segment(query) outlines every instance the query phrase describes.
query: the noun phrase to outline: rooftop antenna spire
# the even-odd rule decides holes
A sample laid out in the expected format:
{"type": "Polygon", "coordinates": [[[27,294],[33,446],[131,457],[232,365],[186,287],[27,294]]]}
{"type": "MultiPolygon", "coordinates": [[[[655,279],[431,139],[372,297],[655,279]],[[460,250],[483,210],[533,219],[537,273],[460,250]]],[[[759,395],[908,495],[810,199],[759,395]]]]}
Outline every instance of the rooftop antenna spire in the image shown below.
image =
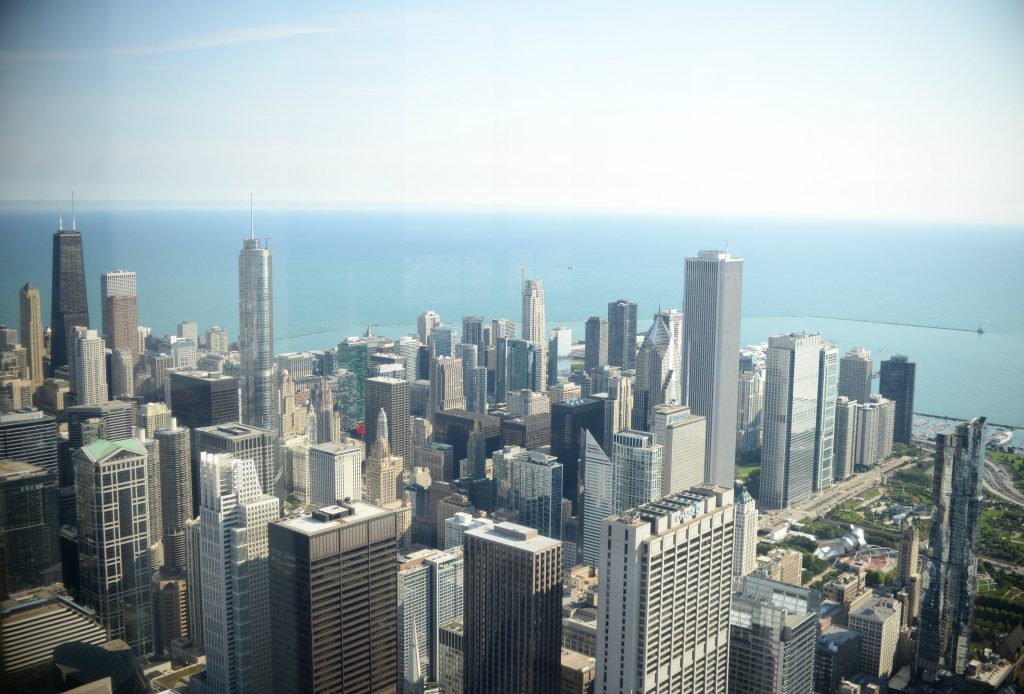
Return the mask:
{"type": "Polygon", "coordinates": [[[521,271],[521,290],[525,290],[525,265],[521,265],[520,269],[521,271]]]}
{"type": "Polygon", "coordinates": [[[254,240],[254,210],[253,195],[254,194],[250,193],[250,240],[254,240]]]}
{"type": "Polygon", "coordinates": [[[59,200],[58,200],[57,204],[58,210],[58,231],[62,231],[63,229],[62,213],[59,200]]]}
{"type": "Polygon", "coordinates": [[[72,231],[76,230],[75,206],[74,194],[74,190],[72,189],[71,201],[72,213],[72,231]]]}

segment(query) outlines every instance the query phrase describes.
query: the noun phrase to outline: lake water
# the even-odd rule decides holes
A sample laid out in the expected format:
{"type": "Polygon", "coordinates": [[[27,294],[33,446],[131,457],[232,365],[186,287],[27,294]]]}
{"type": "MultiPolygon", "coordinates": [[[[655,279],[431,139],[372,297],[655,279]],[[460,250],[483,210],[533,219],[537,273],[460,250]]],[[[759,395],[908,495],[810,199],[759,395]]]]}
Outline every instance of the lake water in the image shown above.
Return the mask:
{"type": "MultiPolygon", "coordinates": [[[[278,351],[326,348],[374,323],[375,333],[396,336],[414,331],[416,316],[428,307],[456,325],[467,314],[520,319],[520,267],[545,283],[548,326],[567,325],[580,340],[587,316],[605,315],[607,301],[625,297],[639,302],[639,329],[646,330],[657,307],[682,306],[683,258],[705,248],[726,248],[745,259],[742,334],[745,345],[784,331],[819,331],[844,351],[858,345],[871,349],[877,363],[896,352],[909,355],[918,365],[916,410],[965,418],[985,414],[994,422],[1024,427],[1024,362],[1024,283],[1019,272],[1024,253],[1024,228],[881,223],[692,218],[612,215],[273,211],[256,214],[256,236],[269,237],[274,259],[275,325],[278,351]],[[859,319],[964,328],[957,331],[836,320],[859,319]],[[985,334],[971,332],[984,323],[985,334]]],[[[197,320],[201,331],[217,322],[237,337],[237,255],[249,230],[249,212],[85,210],[78,213],[77,226],[83,235],[92,319],[99,324],[99,272],[120,268],[138,272],[139,320],[159,334],[172,333],[180,320],[197,320]]],[[[0,214],[0,322],[18,326],[18,289],[28,280],[42,290],[44,324],[49,321],[52,234],[56,221],[52,213],[6,212],[0,214]]]]}

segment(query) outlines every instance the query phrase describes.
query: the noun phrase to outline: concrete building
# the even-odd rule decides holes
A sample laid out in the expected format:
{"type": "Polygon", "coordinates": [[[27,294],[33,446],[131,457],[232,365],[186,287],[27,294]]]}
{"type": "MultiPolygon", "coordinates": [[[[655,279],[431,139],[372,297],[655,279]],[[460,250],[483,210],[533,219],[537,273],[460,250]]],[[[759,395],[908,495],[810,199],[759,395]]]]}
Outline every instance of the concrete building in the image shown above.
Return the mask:
{"type": "Polygon", "coordinates": [[[656,500],[662,497],[663,446],[655,443],[653,434],[628,429],[619,432],[613,436],[612,457],[614,494],[613,499],[616,514],[621,514],[628,510],[656,500]]]}
{"type": "Polygon", "coordinates": [[[552,402],[546,394],[527,389],[508,391],[506,398],[507,409],[509,416],[518,417],[549,413],[552,402]]]}
{"type": "Polygon", "coordinates": [[[872,598],[849,613],[848,621],[849,628],[861,634],[859,664],[858,669],[862,674],[887,680],[896,670],[895,656],[898,644],[901,622],[900,604],[889,598],[872,598]]]}
{"type": "Polygon", "coordinates": [[[918,531],[914,525],[910,524],[901,531],[900,539],[897,576],[898,584],[905,587],[909,585],[911,576],[919,573],[918,553],[919,543],[918,531]]]}
{"type": "Polygon", "coordinates": [[[705,466],[706,419],[692,414],[688,407],[679,405],[661,404],[653,408],[651,422],[651,430],[654,435],[654,442],[663,446],[662,494],[666,495],[682,491],[698,485],[702,484],[705,466]]]}
{"type": "Polygon", "coordinates": [[[280,516],[278,499],[263,493],[256,465],[250,460],[240,460],[229,455],[202,453],[199,525],[199,553],[203,626],[202,637],[207,659],[205,670],[190,679],[190,690],[198,693],[237,694],[244,692],[273,692],[271,659],[289,639],[274,640],[275,648],[271,648],[272,630],[278,634],[283,625],[271,619],[271,609],[286,597],[280,592],[270,590],[268,526],[280,516]]]}
{"type": "Polygon", "coordinates": [[[154,645],[146,451],[138,441],[129,438],[117,441],[98,440],[78,449],[74,455],[80,577],[80,602],[94,610],[111,638],[125,640],[137,656],[153,653],[154,645]]]}
{"type": "MultiPolygon", "coordinates": [[[[261,247],[261,241],[252,235],[244,240],[239,259],[239,326],[238,345],[241,361],[240,375],[242,423],[276,432],[278,393],[277,367],[274,357],[273,294],[272,255],[269,248],[261,247]]],[[[264,490],[268,493],[273,492],[263,479],[264,490]]]]}
{"type": "Polygon", "coordinates": [[[955,432],[936,435],[933,510],[929,535],[929,554],[925,562],[926,586],[921,606],[917,656],[915,672],[929,681],[943,670],[963,674],[967,664],[973,619],[979,540],[979,522],[983,494],[985,435],[985,417],[957,425],[955,432]]]}
{"type": "Polygon", "coordinates": [[[615,495],[615,469],[613,463],[589,431],[586,431],[583,455],[583,466],[586,477],[586,484],[583,495],[581,526],[583,563],[593,567],[597,566],[603,553],[602,546],[605,519],[616,512],[615,495]]]}
{"type": "MultiPolygon", "coordinates": [[[[58,475],[57,424],[56,419],[38,410],[25,410],[0,415],[0,459],[5,458],[28,463],[54,474],[58,475]]],[[[126,437],[131,435],[130,429],[126,437]]]]}
{"type": "Polygon", "coordinates": [[[854,473],[854,456],[856,444],[857,420],[857,411],[858,403],[840,395],[836,402],[835,430],[833,464],[834,481],[838,482],[849,478],[854,473]]]}
{"type": "Polygon", "coordinates": [[[820,594],[814,590],[751,575],[742,578],[739,589],[732,597],[729,643],[729,693],[734,694],[748,694],[752,692],[771,692],[775,694],[801,694],[813,691],[816,645],[819,629],[820,594]]]}
{"type": "Polygon", "coordinates": [[[43,358],[46,352],[45,348],[41,315],[41,301],[39,289],[26,282],[19,292],[19,304],[21,339],[26,351],[26,356],[29,373],[29,379],[34,389],[41,387],[45,377],[43,366],[43,358]]]}
{"type": "Polygon", "coordinates": [[[838,395],[860,403],[865,403],[869,401],[871,394],[873,363],[870,351],[862,347],[858,347],[849,351],[840,360],[839,372],[838,395]]]}
{"type": "Polygon", "coordinates": [[[739,349],[743,260],[721,251],[702,251],[696,256],[685,259],[684,326],[681,384],[683,400],[696,415],[707,417],[707,464],[705,482],[730,489],[734,481],[736,433],[738,361],[736,355],[739,349]]]}
{"type": "Polygon", "coordinates": [[[561,541],[541,536],[534,529],[510,523],[497,523],[491,528],[479,528],[465,533],[464,689],[467,693],[510,694],[529,691],[538,692],[549,691],[561,676],[561,574],[563,561],[561,541]]]}
{"type": "Polygon", "coordinates": [[[542,280],[530,279],[524,282],[522,290],[522,339],[529,341],[535,346],[543,348],[546,344],[546,322],[544,288],[542,280]]]}
{"type": "Polygon", "coordinates": [[[750,452],[761,448],[761,437],[763,422],[763,413],[765,389],[765,370],[763,365],[757,365],[750,370],[740,372],[738,380],[737,444],[741,453],[750,452]]]}
{"type": "Polygon", "coordinates": [[[881,361],[879,380],[879,391],[882,397],[891,400],[895,403],[894,422],[894,441],[911,445],[916,371],[916,364],[903,355],[894,355],[889,359],[881,361]]]}
{"type": "Polygon", "coordinates": [[[364,440],[368,442],[375,442],[379,435],[377,428],[378,413],[382,410],[386,413],[388,425],[388,444],[392,454],[401,457],[407,468],[412,469],[410,409],[410,384],[409,380],[386,377],[372,377],[366,379],[365,386],[366,429],[364,440]]]}
{"type": "Polygon", "coordinates": [[[464,376],[461,359],[444,355],[431,359],[430,374],[430,409],[431,419],[437,412],[449,410],[464,410],[466,403],[464,392],[464,376]]]}
{"type": "Polygon", "coordinates": [[[596,691],[602,693],[664,691],[722,693],[726,692],[729,633],[729,615],[734,511],[733,490],[706,486],[675,494],[605,519],[599,573],[601,578],[599,587],[596,691]]]}
{"type": "Polygon", "coordinates": [[[465,533],[476,528],[491,528],[495,522],[491,519],[486,517],[476,517],[469,513],[457,512],[444,521],[444,540],[443,547],[446,551],[463,546],[465,533]]]}
{"type": "Polygon", "coordinates": [[[442,694],[462,694],[464,690],[464,626],[463,619],[459,618],[441,627],[439,631],[438,680],[442,694]]]}
{"type": "Polygon", "coordinates": [[[96,330],[89,329],[78,332],[73,339],[74,359],[72,387],[78,405],[92,405],[109,401],[108,392],[105,348],[105,341],[98,334],[96,330]]]}
{"type": "Polygon", "coordinates": [[[767,355],[761,481],[758,501],[761,508],[774,509],[785,508],[810,497],[813,492],[818,411],[820,336],[802,333],[770,337],[767,355]]]}
{"type": "Polygon", "coordinates": [[[285,519],[269,524],[270,589],[274,598],[267,612],[275,634],[274,647],[268,656],[274,692],[398,692],[396,523],[394,514],[377,506],[357,501],[342,505],[322,507],[311,515],[285,519]]]}
{"type": "MultiPolygon", "coordinates": [[[[195,474],[201,471],[201,453],[223,453],[241,460],[250,460],[254,462],[260,482],[260,489],[266,493],[284,498],[284,470],[275,462],[273,442],[273,431],[261,428],[234,422],[216,425],[193,428],[193,469],[195,474]]],[[[196,474],[193,479],[193,488],[200,487],[201,474],[196,474]]],[[[198,498],[193,494],[195,510],[198,516],[198,498]]]]}
{"type": "Polygon", "coordinates": [[[594,657],[562,648],[561,655],[561,686],[559,690],[560,694],[592,694],[596,675],[596,661],[594,657]]]}
{"type": "Polygon", "coordinates": [[[825,693],[835,692],[841,681],[856,674],[859,666],[861,637],[859,632],[839,626],[834,625],[823,629],[818,638],[815,659],[815,691],[825,693]]]}
{"type": "Polygon", "coordinates": [[[137,277],[134,271],[118,270],[100,273],[100,295],[102,314],[102,333],[106,338],[111,349],[127,348],[133,354],[133,364],[137,363],[140,352],[138,343],[137,292],[137,277]]]}
{"type": "Polygon", "coordinates": [[[802,585],[802,568],[803,556],[801,552],[784,548],[775,548],[768,551],[766,555],[756,557],[754,571],[759,575],[769,579],[797,586],[802,585]]]}
{"type": "Polygon", "coordinates": [[[221,355],[227,355],[230,351],[230,340],[227,330],[218,325],[213,325],[205,332],[206,347],[209,352],[221,355]]]}
{"type": "Polygon", "coordinates": [[[362,448],[351,444],[327,443],[310,447],[309,452],[310,484],[309,483],[310,501],[314,506],[332,506],[344,500],[358,500],[362,498],[362,489],[363,483],[361,466],[363,457],[362,448]]]}
{"type": "Polygon", "coordinates": [[[172,417],[167,427],[156,430],[153,435],[158,444],[161,524],[164,553],[164,565],[174,571],[183,572],[186,568],[187,558],[185,534],[187,522],[193,518],[193,505],[191,475],[191,464],[192,456],[189,428],[177,426],[177,420],[172,417]]]}
{"type": "Polygon", "coordinates": [[[417,333],[421,344],[427,344],[430,333],[436,327],[442,324],[441,316],[432,310],[428,310],[417,317],[417,333]]]}
{"type": "Polygon", "coordinates": [[[131,354],[127,349],[116,349],[110,354],[109,385],[108,398],[129,397],[134,397],[134,371],[131,354]]]}
{"type": "Polygon", "coordinates": [[[608,335],[608,365],[621,367],[623,370],[634,369],[636,365],[637,306],[635,302],[624,299],[619,299],[608,304],[607,313],[608,335]]]}
{"type": "Polygon", "coordinates": [[[857,405],[857,422],[855,435],[854,464],[857,469],[864,469],[874,467],[888,458],[892,453],[895,403],[880,396],[872,395],[870,400],[857,405]]]}

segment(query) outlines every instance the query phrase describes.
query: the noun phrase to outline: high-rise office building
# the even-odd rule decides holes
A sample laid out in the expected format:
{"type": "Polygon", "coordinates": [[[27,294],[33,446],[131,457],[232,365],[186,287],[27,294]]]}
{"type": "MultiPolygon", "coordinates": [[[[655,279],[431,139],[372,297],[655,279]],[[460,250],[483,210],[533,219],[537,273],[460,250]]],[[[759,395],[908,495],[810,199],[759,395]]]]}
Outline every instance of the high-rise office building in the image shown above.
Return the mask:
{"type": "Polygon", "coordinates": [[[546,537],[561,539],[562,521],[562,478],[563,468],[556,457],[537,451],[521,450],[505,460],[508,470],[509,486],[507,500],[508,506],[517,512],[520,524],[533,528],[546,537]]]}
{"type": "Polygon", "coordinates": [[[284,519],[269,525],[269,572],[273,601],[267,607],[267,623],[273,625],[274,648],[267,652],[268,680],[265,685],[269,689],[271,670],[273,692],[346,692],[371,694],[398,693],[396,521],[393,512],[358,500],[343,505],[322,507],[311,515],[284,519]]]}
{"type": "Polygon", "coordinates": [[[771,692],[781,694],[803,694],[813,691],[816,645],[819,629],[820,594],[816,591],[754,575],[748,575],[741,578],[740,590],[733,595],[730,619],[729,650],[729,694],[747,694],[751,692],[771,692]]]}
{"type": "Polygon", "coordinates": [[[636,365],[637,303],[623,299],[619,299],[608,304],[607,312],[608,338],[607,347],[608,351],[607,360],[608,365],[621,367],[623,370],[634,369],[636,365]]]}
{"type": "Polygon", "coordinates": [[[604,401],[596,398],[583,398],[551,404],[551,454],[557,457],[563,468],[563,496],[573,502],[574,513],[578,512],[580,486],[583,481],[579,461],[583,451],[584,439],[582,431],[586,429],[599,442],[604,441],[604,401]]]}
{"type": "Polygon", "coordinates": [[[58,539],[59,533],[57,495],[58,482],[56,473],[25,462],[0,458],[0,563],[0,597],[32,588],[47,586],[61,580],[61,565],[58,539]]]}
{"type": "Polygon", "coordinates": [[[90,326],[88,310],[82,237],[76,229],[73,218],[71,230],[66,230],[61,223],[53,236],[52,282],[51,299],[51,372],[63,366],[69,365],[72,352],[73,327],[78,326],[90,326]]]}
{"type": "Polygon", "coordinates": [[[733,562],[733,576],[744,576],[750,574],[756,568],[756,551],[758,527],[758,514],[755,501],[742,483],[737,482],[734,487],[735,523],[733,562]]]}
{"type": "Polygon", "coordinates": [[[858,403],[841,396],[836,399],[833,465],[834,480],[838,482],[849,478],[853,473],[855,447],[856,443],[857,409],[858,403]]]}
{"type": "Polygon", "coordinates": [[[132,437],[136,419],[134,402],[128,401],[115,400],[95,405],[79,405],[67,409],[69,447],[72,452],[96,438],[89,438],[86,430],[97,423],[89,420],[97,420],[102,429],[102,438],[109,440],[120,440],[132,437]]]}
{"type": "Polygon", "coordinates": [[[738,360],[741,308],[743,260],[721,251],[701,251],[698,256],[685,258],[684,325],[681,376],[682,399],[696,415],[707,417],[707,467],[704,478],[707,483],[730,488],[734,482],[736,432],[738,360]]]}
{"type": "Polygon", "coordinates": [[[361,447],[351,444],[327,443],[310,447],[309,454],[310,482],[309,486],[310,502],[317,506],[325,506],[334,505],[344,500],[358,500],[362,498],[362,480],[361,465],[363,454],[361,447]]]}
{"type": "Polygon", "coordinates": [[[763,508],[784,508],[810,497],[813,490],[818,408],[820,336],[803,333],[770,337],[767,355],[761,483],[758,501],[763,508]]]}
{"type": "Polygon", "coordinates": [[[745,453],[757,450],[761,447],[761,439],[763,418],[765,371],[763,364],[755,365],[749,370],[742,370],[739,375],[738,390],[737,436],[739,451],[745,453]]]}
{"type": "Polygon", "coordinates": [[[903,355],[894,355],[889,359],[881,361],[879,380],[879,391],[881,396],[895,402],[893,441],[910,445],[912,434],[916,364],[903,355]]]}
{"type": "Polygon", "coordinates": [[[389,447],[392,455],[400,456],[408,468],[412,468],[410,417],[410,384],[408,380],[386,377],[374,377],[366,379],[365,388],[366,428],[364,440],[371,443],[376,441],[380,433],[377,429],[378,415],[382,409],[386,414],[388,427],[387,435],[389,447]]]}
{"type": "Polygon", "coordinates": [[[431,416],[435,413],[447,410],[465,410],[464,379],[461,359],[449,356],[440,356],[431,360],[430,394],[431,416]]]}
{"type": "Polygon", "coordinates": [[[491,323],[491,345],[496,344],[499,338],[516,339],[517,335],[517,327],[515,321],[509,318],[494,318],[491,323]]]}
{"type": "Polygon", "coordinates": [[[611,440],[613,435],[622,429],[631,428],[632,422],[632,412],[634,399],[632,395],[634,379],[627,375],[611,375],[609,379],[607,396],[604,400],[604,413],[605,411],[603,438],[598,440],[606,451],[611,451],[611,440]]]}
{"type": "Polygon", "coordinates": [[[869,401],[871,393],[873,360],[870,351],[862,347],[858,347],[849,351],[840,359],[839,370],[839,380],[837,394],[863,404],[869,401]]]}
{"type": "Polygon", "coordinates": [[[230,340],[227,330],[218,325],[213,325],[205,332],[206,347],[209,352],[222,355],[227,355],[230,350],[230,340]]]}
{"type": "Polygon", "coordinates": [[[380,429],[386,429],[386,419],[381,409],[383,424],[378,427],[378,437],[371,447],[371,451],[366,462],[366,494],[365,499],[370,502],[385,507],[398,499],[398,488],[403,472],[403,459],[392,454],[389,447],[385,432],[380,429]]]}
{"type": "Polygon", "coordinates": [[[522,289],[522,322],[523,328],[522,339],[529,341],[535,346],[542,347],[546,345],[545,314],[545,299],[543,281],[535,279],[529,279],[524,282],[522,289]]]}
{"type": "Polygon", "coordinates": [[[132,365],[137,364],[139,353],[136,272],[116,270],[102,273],[100,277],[101,289],[100,296],[102,304],[102,333],[105,337],[109,348],[113,350],[126,349],[132,354],[132,365]]]}
{"type": "Polygon", "coordinates": [[[534,529],[510,523],[496,523],[493,527],[470,530],[464,536],[465,583],[464,624],[464,691],[468,694],[506,694],[549,691],[560,678],[562,542],[542,536],[534,529]]]}
{"type": "Polygon", "coordinates": [[[636,358],[636,375],[633,385],[634,403],[632,413],[632,428],[643,431],[651,431],[653,410],[655,406],[663,404],[676,404],[680,403],[678,372],[672,370],[673,356],[678,350],[671,333],[661,316],[656,316],[653,324],[645,337],[636,358]]]}
{"type": "Polygon", "coordinates": [[[567,380],[571,373],[571,362],[572,332],[570,328],[564,327],[551,329],[548,344],[548,375],[547,380],[548,384],[555,384],[567,380]]]}
{"type": "Polygon", "coordinates": [[[608,335],[609,325],[607,319],[596,316],[592,316],[586,321],[585,334],[584,369],[588,371],[608,364],[608,335]]]}
{"type": "Polygon", "coordinates": [[[239,402],[239,380],[232,376],[201,371],[169,372],[168,379],[169,402],[173,414],[181,425],[191,428],[208,427],[238,421],[240,413],[239,402]]]}
{"type": "MultiPolygon", "coordinates": [[[[199,693],[233,694],[273,692],[271,658],[278,648],[271,649],[271,634],[282,626],[271,620],[271,607],[285,597],[275,589],[271,600],[269,561],[268,526],[279,517],[279,501],[263,492],[256,466],[251,460],[236,459],[230,455],[202,453],[201,458],[199,536],[203,637],[207,660],[205,670],[191,678],[189,688],[199,693]]],[[[274,641],[278,647],[289,639],[274,641]]]]}
{"type": "MultiPolygon", "coordinates": [[[[196,481],[201,481],[201,453],[223,453],[240,460],[252,461],[256,468],[260,483],[260,489],[269,495],[276,495],[275,490],[279,491],[283,499],[283,469],[279,467],[274,457],[273,436],[272,432],[264,429],[234,422],[193,429],[193,466],[200,474],[196,481]]],[[[194,499],[194,505],[198,516],[199,499],[194,499]]],[[[200,486],[194,483],[194,488],[200,486]]]]}
{"type": "Polygon", "coordinates": [[[485,323],[483,316],[477,315],[465,316],[462,321],[462,341],[463,343],[476,345],[481,356],[481,363],[484,352],[487,345],[485,341],[484,328],[485,323]]]}
{"type": "Polygon", "coordinates": [[[102,404],[108,400],[108,388],[106,374],[106,343],[98,334],[96,330],[89,329],[81,332],[74,340],[74,352],[75,362],[73,371],[74,375],[72,389],[75,394],[77,404],[82,405],[102,404]]]}
{"type": "Polygon", "coordinates": [[[900,634],[901,618],[901,607],[894,599],[874,597],[852,609],[848,617],[848,626],[861,634],[859,662],[858,672],[874,678],[888,679],[896,670],[896,654],[900,634]]]}
{"type": "Polygon", "coordinates": [[[583,457],[582,463],[586,482],[583,492],[581,526],[583,563],[596,567],[602,555],[602,542],[605,528],[604,520],[615,513],[614,492],[614,468],[611,461],[595,438],[585,430],[583,457]]]}
{"type": "Polygon", "coordinates": [[[55,475],[58,475],[57,423],[54,417],[45,414],[37,409],[4,414],[0,414],[0,459],[9,459],[31,464],[55,475]]]}
{"type": "Polygon", "coordinates": [[[962,674],[967,664],[973,618],[977,571],[980,513],[983,496],[985,433],[985,417],[980,417],[958,425],[953,433],[937,434],[936,439],[933,496],[933,510],[929,535],[929,554],[926,560],[926,587],[921,606],[915,671],[929,681],[943,670],[962,674]]]}
{"type": "Polygon", "coordinates": [[[455,356],[455,346],[457,343],[456,327],[441,324],[433,327],[428,334],[427,344],[431,358],[443,356],[451,357],[455,356]]]}
{"type": "Polygon", "coordinates": [[[29,371],[29,380],[34,388],[41,387],[45,378],[43,359],[45,348],[41,315],[41,301],[39,289],[30,284],[26,283],[19,292],[20,324],[22,344],[25,348],[29,371]]]}
{"type": "Polygon", "coordinates": [[[190,429],[178,425],[176,419],[172,418],[167,427],[158,429],[152,435],[158,443],[160,499],[164,553],[164,565],[175,571],[184,571],[186,567],[186,523],[193,518],[190,429]]]}
{"type": "Polygon", "coordinates": [[[137,441],[129,438],[117,441],[97,440],[77,450],[74,455],[81,602],[95,610],[111,638],[126,641],[137,656],[153,652],[152,596],[146,449],[137,441]]]}
{"type": "Polygon", "coordinates": [[[427,310],[418,317],[417,322],[417,329],[419,340],[422,344],[427,345],[429,337],[433,328],[442,325],[441,316],[432,310],[427,310]]]}
{"type": "Polygon", "coordinates": [[[544,366],[544,350],[528,341],[509,338],[498,338],[495,350],[495,402],[505,402],[508,393],[515,390],[530,389],[540,393],[545,389],[546,373],[544,366]]]}
{"type": "MultiPolygon", "coordinates": [[[[269,248],[261,247],[260,240],[251,236],[243,242],[243,249],[239,256],[239,327],[238,344],[241,361],[241,398],[242,420],[245,424],[275,431],[277,426],[277,380],[274,348],[272,255],[269,248]]],[[[265,488],[266,493],[273,493],[271,489],[265,488]]]]}
{"type": "Polygon", "coordinates": [[[892,454],[895,411],[895,403],[878,395],[872,395],[869,401],[859,404],[856,411],[857,419],[855,435],[854,466],[861,469],[869,468],[881,463],[892,454]]]}
{"type": "Polygon", "coordinates": [[[662,483],[664,446],[654,443],[653,434],[629,429],[618,432],[613,436],[612,453],[611,457],[614,471],[614,506],[616,514],[622,514],[631,509],[656,500],[662,497],[662,483]]]}
{"type": "Polygon", "coordinates": [[[597,641],[597,674],[595,690],[604,694],[654,691],[724,693],[726,689],[729,640],[729,612],[734,519],[733,490],[702,486],[634,508],[624,515],[611,516],[604,521],[600,551],[597,641]]]}
{"type": "Polygon", "coordinates": [[[463,564],[462,549],[456,548],[451,551],[425,549],[398,556],[398,625],[399,671],[402,675],[405,691],[420,691],[427,681],[438,681],[439,629],[463,615],[463,564]]]}
{"type": "Polygon", "coordinates": [[[669,404],[660,404],[652,409],[651,431],[654,435],[654,442],[663,446],[662,496],[683,491],[703,483],[705,463],[706,427],[706,419],[692,414],[688,407],[669,404]]]}
{"type": "Polygon", "coordinates": [[[819,356],[816,431],[815,439],[812,489],[817,492],[832,486],[834,478],[834,449],[838,370],[838,351],[832,343],[822,339],[819,356]]]}
{"type": "Polygon", "coordinates": [[[910,524],[901,531],[900,539],[897,578],[899,585],[904,587],[909,584],[911,575],[918,574],[919,538],[916,526],[910,524]]]}

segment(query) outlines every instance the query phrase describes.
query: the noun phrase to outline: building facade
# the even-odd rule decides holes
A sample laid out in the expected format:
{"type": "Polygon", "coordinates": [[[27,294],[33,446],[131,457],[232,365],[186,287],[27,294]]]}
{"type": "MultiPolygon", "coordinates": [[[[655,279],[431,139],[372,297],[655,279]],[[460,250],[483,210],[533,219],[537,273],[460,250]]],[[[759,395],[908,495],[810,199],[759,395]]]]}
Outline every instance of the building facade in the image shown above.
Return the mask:
{"type": "Polygon", "coordinates": [[[890,359],[882,360],[879,377],[879,394],[895,403],[893,438],[895,442],[911,444],[912,434],[916,364],[903,355],[893,355],[890,359]]]}

